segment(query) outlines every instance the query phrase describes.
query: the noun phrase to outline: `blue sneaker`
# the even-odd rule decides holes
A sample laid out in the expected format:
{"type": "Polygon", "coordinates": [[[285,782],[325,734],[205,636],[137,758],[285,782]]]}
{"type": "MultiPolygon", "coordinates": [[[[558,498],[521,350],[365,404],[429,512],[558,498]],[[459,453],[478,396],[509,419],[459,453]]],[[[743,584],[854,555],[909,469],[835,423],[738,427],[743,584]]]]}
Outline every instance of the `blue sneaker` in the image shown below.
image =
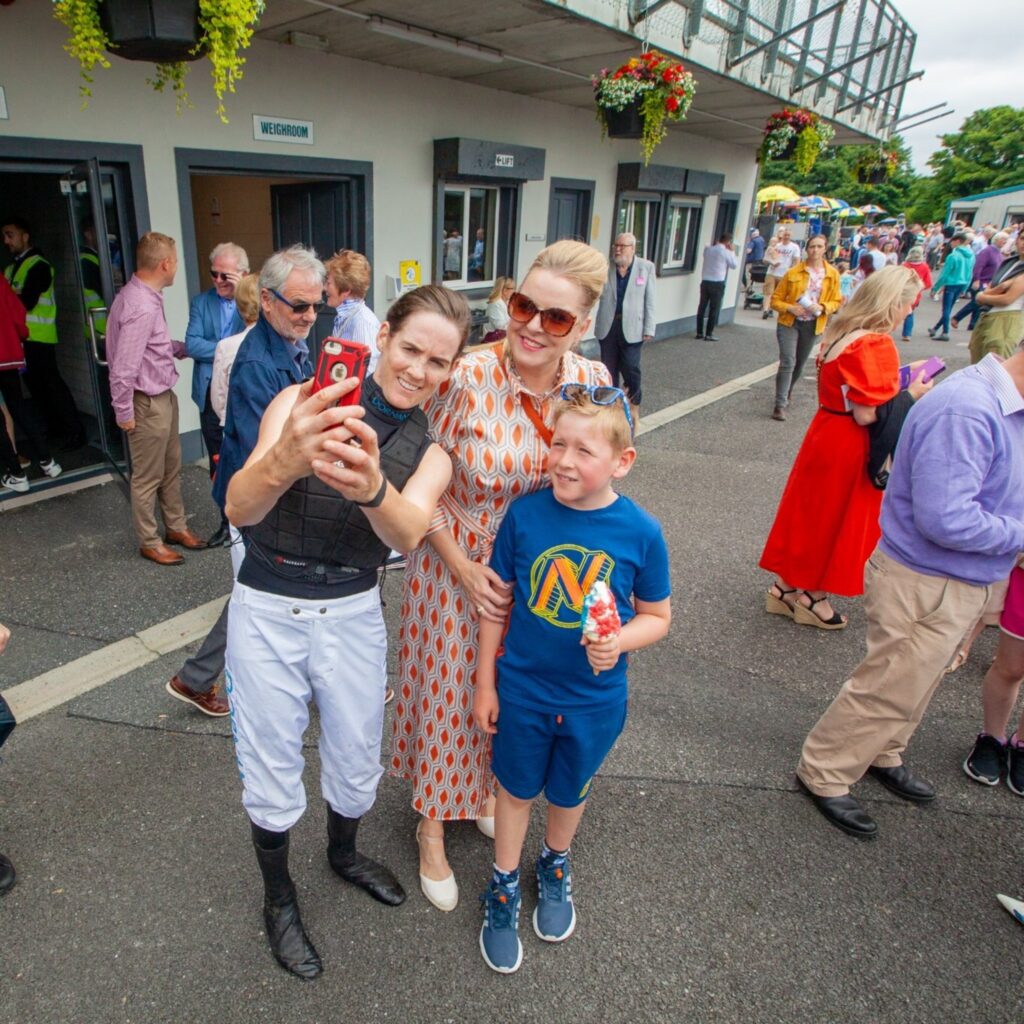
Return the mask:
{"type": "Polygon", "coordinates": [[[551,862],[542,856],[537,861],[536,870],[538,886],[538,902],[533,917],[533,927],[538,937],[547,942],[560,942],[572,936],[576,922],[576,914],[572,896],[572,873],[568,857],[551,862]]]}
{"type": "Polygon", "coordinates": [[[492,880],[487,890],[480,898],[485,908],[485,918],[480,932],[479,945],[484,960],[491,969],[500,973],[510,974],[518,970],[522,962],[523,950],[518,934],[518,923],[521,899],[519,888],[511,889],[492,880]]]}

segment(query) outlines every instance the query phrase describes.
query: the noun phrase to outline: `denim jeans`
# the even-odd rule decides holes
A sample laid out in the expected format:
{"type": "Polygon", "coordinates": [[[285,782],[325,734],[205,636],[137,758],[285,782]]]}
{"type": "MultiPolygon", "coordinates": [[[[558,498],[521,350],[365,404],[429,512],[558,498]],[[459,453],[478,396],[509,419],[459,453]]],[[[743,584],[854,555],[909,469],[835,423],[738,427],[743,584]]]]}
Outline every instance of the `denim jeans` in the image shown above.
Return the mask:
{"type": "Polygon", "coordinates": [[[942,310],[940,318],[933,329],[937,333],[948,334],[950,327],[950,318],[955,304],[963,291],[963,286],[946,285],[943,289],[942,300],[942,310]]]}
{"type": "Polygon", "coordinates": [[[789,396],[795,381],[799,380],[806,362],[817,340],[815,332],[816,320],[796,320],[789,327],[779,323],[776,330],[780,356],[779,367],[776,377],[776,407],[784,409],[789,405],[789,396]]]}
{"type": "Polygon", "coordinates": [[[978,305],[975,299],[976,296],[981,289],[969,288],[966,293],[968,301],[952,316],[956,321],[961,322],[969,315],[970,316],[969,329],[973,331],[983,311],[983,307],[978,305]]]}
{"type": "Polygon", "coordinates": [[[905,319],[903,323],[901,335],[902,338],[911,338],[913,331],[915,317],[913,309],[905,319]]]}

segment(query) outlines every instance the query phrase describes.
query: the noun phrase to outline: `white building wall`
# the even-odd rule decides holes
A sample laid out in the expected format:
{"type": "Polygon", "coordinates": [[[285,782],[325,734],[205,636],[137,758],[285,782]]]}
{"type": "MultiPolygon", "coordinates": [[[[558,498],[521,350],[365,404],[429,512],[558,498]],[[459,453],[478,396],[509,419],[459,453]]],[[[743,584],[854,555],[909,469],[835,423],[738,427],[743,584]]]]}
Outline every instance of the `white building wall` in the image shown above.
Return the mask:
{"type": "MultiPolygon", "coordinates": [[[[62,50],[66,30],[50,16],[50,3],[38,2],[4,8],[0,36],[0,84],[5,90],[9,119],[0,121],[0,154],[4,135],[142,145],[152,228],[182,238],[174,155],[175,147],[368,161],[373,165],[373,247],[376,303],[383,312],[386,274],[397,275],[400,259],[419,259],[426,281],[432,272],[434,198],[433,141],[458,136],[539,147],[546,151],[545,180],[525,183],[522,196],[517,273],[520,278],[544,242],[526,242],[526,235],[546,236],[550,177],[595,179],[593,245],[608,253],[614,228],[617,164],[640,160],[637,141],[602,141],[593,112],[278,44],[257,42],[249,52],[245,76],[238,93],[228,98],[228,126],[215,116],[207,61],[196,61],[188,78],[194,107],[175,117],[173,97],[154,93],[145,83],[152,66],[111,57],[112,68],[96,70],[88,109],[78,109],[78,66],[62,50]],[[253,140],[252,113],[310,120],[315,124],[315,146],[259,142],[253,140]]],[[[740,194],[737,237],[742,240],[756,180],[754,152],[674,130],[656,153],[654,162],[725,174],[725,192],[740,194]]],[[[695,314],[699,287],[698,272],[659,280],[657,321],[666,322],[695,314]]],[[[183,337],[188,311],[185,276],[165,293],[166,310],[173,337],[183,337]]],[[[182,364],[183,376],[178,386],[184,431],[198,427],[198,415],[189,398],[190,364],[182,364]]],[[[711,240],[717,204],[713,196],[706,201],[699,247],[711,240]]]]}

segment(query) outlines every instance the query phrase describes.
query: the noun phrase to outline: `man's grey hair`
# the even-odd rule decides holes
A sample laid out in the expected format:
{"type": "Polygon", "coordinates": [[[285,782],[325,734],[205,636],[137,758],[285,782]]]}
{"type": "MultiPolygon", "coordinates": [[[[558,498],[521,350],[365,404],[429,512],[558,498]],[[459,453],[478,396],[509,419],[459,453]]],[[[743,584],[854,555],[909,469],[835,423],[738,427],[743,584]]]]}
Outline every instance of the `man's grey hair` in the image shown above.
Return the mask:
{"type": "Polygon", "coordinates": [[[239,272],[248,273],[250,268],[247,253],[242,247],[232,242],[225,242],[216,245],[210,253],[209,258],[211,266],[215,260],[221,256],[225,256],[235,259],[239,272]]]}
{"type": "Polygon", "coordinates": [[[281,291],[292,271],[297,271],[311,278],[316,277],[322,286],[326,277],[326,270],[314,251],[299,245],[294,245],[286,249],[276,252],[266,260],[261,269],[259,277],[259,285],[261,289],[281,291]]]}
{"type": "Polygon", "coordinates": [[[997,247],[1004,245],[1010,237],[1009,233],[1005,231],[999,231],[990,238],[991,243],[997,247]]]}

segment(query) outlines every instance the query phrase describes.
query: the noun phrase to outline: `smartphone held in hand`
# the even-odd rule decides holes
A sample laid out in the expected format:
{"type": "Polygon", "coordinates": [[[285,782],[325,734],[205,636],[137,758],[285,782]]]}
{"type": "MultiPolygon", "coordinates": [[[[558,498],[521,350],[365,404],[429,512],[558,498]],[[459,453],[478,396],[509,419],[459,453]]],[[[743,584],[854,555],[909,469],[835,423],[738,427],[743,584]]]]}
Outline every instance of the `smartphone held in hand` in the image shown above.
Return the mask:
{"type": "Polygon", "coordinates": [[[900,366],[900,390],[906,390],[914,380],[920,380],[925,383],[939,376],[947,368],[946,364],[940,357],[932,356],[919,367],[913,368],[909,365],[900,366]]]}
{"type": "Polygon", "coordinates": [[[343,406],[359,405],[361,396],[361,386],[370,360],[370,348],[359,342],[344,339],[328,338],[323,342],[314,377],[313,394],[331,385],[353,378],[359,380],[359,386],[342,397],[336,405],[343,406]]]}

